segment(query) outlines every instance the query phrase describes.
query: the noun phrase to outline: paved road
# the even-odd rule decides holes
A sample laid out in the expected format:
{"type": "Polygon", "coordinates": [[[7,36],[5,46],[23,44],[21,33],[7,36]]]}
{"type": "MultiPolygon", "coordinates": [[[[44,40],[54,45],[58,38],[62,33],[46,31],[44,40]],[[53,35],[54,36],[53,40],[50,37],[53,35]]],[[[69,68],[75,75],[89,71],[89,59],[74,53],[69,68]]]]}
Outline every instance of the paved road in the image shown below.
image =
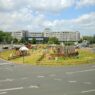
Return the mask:
{"type": "Polygon", "coordinates": [[[89,65],[76,66],[54,67],[50,67],[34,66],[22,64],[16,64],[5,62],[7,61],[0,60],[0,95],[95,95],[95,64],[89,65]]]}

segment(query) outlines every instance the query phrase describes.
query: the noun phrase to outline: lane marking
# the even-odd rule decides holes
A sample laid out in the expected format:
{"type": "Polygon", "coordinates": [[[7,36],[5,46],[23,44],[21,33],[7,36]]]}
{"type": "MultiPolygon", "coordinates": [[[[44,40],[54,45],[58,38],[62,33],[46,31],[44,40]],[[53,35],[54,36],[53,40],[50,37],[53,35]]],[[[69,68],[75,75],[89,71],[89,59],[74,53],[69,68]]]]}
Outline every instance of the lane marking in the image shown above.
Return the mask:
{"type": "Polygon", "coordinates": [[[44,76],[39,75],[39,76],[36,77],[40,78],[44,78],[46,76],[44,76]]]}
{"type": "Polygon", "coordinates": [[[80,73],[84,72],[95,71],[95,69],[90,69],[86,70],[79,71],[71,72],[66,72],[66,74],[71,74],[80,73]]]}
{"type": "Polygon", "coordinates": [[[76,83],[78,81],[67,81],[70,83],[76,83]]]}
{"type": "Polygon", "coordinates": [[[39,86],[35,85],[30,85],[29,88],[39,88],[39,86]]]}
{"type": "Polygon", "coordinates": [[[11,63],[0,63],[0,66],[9,64],[11,63]]]}
{"type": "Polygon", "coordinates": [[[8,92],[0,92],[0,95],[2,94],[6,94],[8,92]]]}
{"type": "Polygon", "coordinates": [[[93,89],[89,90],[80,92],[83,93],[94,92],[95,90],[95,89],[93,89]]]}
{"type": "Polygon", "coordinates": [[[24,89],[24,87],[19,87],[15,88],[11,88],[5,89],[0,89],[0,92],[4,91],[8,91],[19,90],[24,89]]]}
{"type": "Polygon", "coordinates": [[[84,84],[90,85],[92,83],[90,82],[84,82],[84,84]]]}
{"type": "Polygon", "coordinates": [[[0,82],[11,82],[15,79],[10,79],[8,78],[4,80],[0,80],[0,82]]]}

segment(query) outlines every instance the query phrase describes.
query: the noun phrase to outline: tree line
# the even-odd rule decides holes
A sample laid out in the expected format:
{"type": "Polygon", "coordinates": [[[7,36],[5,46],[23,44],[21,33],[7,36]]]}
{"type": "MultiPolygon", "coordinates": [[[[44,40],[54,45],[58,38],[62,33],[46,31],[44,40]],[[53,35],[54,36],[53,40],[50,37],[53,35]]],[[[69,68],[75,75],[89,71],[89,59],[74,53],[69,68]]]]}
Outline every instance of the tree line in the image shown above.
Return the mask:
{"type": "MultiPolygon", "coordinates": [[[[27,43],[36,44],[37,42],[38,41],[34,38],[31,39],[33,40],[29,40],[26,38],[21,38],[19,41],[17,38],[13,38],[10,32],[6,32],[0,31],[0,43],[6,43],[4,44],[8,43],[7,44],[13,43],[17,44],[15,43],[23,43],[23,44],[27,43]]],[[[40,43],[47,44],[59,44],[60,43],[56,37],[52,37],[48,38],[43,38],[42,42],[40,43]]],[[[84,36],[77,42],[81,43],[85,40],[89,42],[89,44],[91,44],[95,43],[95,35],[93,36],[84,36]]],[[[65,42],[67,41],[63,42],[65,45],[72,45],[75,43],[72,41],[65,42]]]]}

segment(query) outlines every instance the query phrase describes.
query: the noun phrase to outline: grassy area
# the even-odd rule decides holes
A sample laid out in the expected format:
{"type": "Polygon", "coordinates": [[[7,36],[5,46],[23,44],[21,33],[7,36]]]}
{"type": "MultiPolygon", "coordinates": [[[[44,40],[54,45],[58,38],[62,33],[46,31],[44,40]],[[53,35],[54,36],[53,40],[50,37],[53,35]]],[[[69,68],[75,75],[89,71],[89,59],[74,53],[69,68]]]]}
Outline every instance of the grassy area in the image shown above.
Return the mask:
{"type": "MultiPolygon", "coordinates": [[[[30,51],[29,50],[30,54],[29,56],[25,56],[24,59],[24,63],[28,64],[32,64],[36,65],[34,64],[45,65],[75,65],[80,64],[91,63],[95,63],[95,53],[91,52],[91,50],[89,49],[81,49],[77,50],[79,51],[79,56],[77,57],[66,57],[68,58],[61,57],[56,60],[55,59],[49,60],[45,58],[44,57],[41,61],[37,61],[41,58],[43,50],[41,49],[37,49],[39,50],[33,50],[35,51],[31,50],[30,51]]],[[[1,52],[0,57],[4,59],[8,60],[8,58],[12,52],[16,52],[13,50],[6,50],[8,51],[1,52]]],[[[23,58],[21,57],[19,58],[18,58],[10,60],[11,61],[17,63],[22,63],[23,62],[23,58]]]]}

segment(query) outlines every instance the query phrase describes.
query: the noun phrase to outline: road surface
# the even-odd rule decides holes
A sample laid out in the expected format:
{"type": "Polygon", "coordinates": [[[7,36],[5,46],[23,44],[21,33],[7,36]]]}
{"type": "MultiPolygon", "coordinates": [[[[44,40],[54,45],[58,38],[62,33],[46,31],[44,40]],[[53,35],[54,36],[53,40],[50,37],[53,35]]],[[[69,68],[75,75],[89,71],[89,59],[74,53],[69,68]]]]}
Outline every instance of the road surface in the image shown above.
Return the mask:
{"type": "Polygon", "coordinates": [[[0,95],[95,95],[95,64],[84,65],[76,66],[70,66],[60,67],[36,66],[29,65],[23,64],[18,64],[10,63],[0,59],[0,95]]]}

